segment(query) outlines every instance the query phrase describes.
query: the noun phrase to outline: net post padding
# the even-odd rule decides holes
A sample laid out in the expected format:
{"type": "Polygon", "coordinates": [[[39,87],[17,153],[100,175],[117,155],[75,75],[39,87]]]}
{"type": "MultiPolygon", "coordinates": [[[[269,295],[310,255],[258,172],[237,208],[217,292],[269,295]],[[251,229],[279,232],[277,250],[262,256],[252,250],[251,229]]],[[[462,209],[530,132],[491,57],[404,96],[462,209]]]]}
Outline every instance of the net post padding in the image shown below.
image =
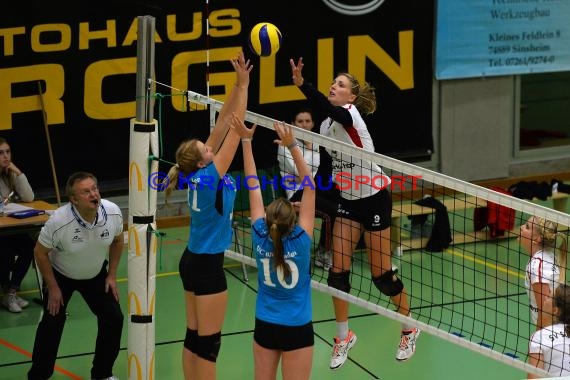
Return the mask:
{"type": "Polygon", "coordinates": [[[156,225],[155,220],[157,195],[156,188],[149,186],[150,175],[158,170],[158,162],[148,159],[152,156],[160,157],[158,145],[158,123],[153,117],[154,98],[151,94],[154,90],[154,57],[155,19],[151,16],[138,16],[137,42],[136,117],[130,121],[129,174],[128,256],[128,309],[127,313],[128,335],[127,359],[128,365],[128,379],[155,379],[155,320],[156,270],[156,239],[155,235],[156,225]]]}

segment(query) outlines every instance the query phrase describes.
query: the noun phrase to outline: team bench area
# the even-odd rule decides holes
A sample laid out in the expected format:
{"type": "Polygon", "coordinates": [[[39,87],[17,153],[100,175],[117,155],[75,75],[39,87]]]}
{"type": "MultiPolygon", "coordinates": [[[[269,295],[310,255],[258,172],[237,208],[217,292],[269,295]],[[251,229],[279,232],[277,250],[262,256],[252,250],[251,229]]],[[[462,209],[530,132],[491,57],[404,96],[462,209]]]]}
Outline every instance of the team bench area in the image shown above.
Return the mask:
{"type": "MultiPolygon", "coordinates": [[[[476,227],[476,209],[487,208],[487,200],[463,194],[453,194],[441,196],[434,196],[432,203],[440,207],[445,207],[449,221],[449,227],[451,235],[451,244],[461,244],[479,241],[513,237],[517,234],[518,226],[514,226],[514,230],[495,235],[492,230],[485,228],[481,229],[476,227]]],[[[421,196],[417,196],[412,199],[405,199],[396,195],[393,202],[391,238],[393,252],[398,256],[403,251],[425,248],[431,236],[431,231],[426,232],[419,228],[416,234],[412,234],[411,221],[415,218],[424,217],[424,221],[429,215],[432,222],[438,208],[419,205],[417,203],[421,196]]],[[[548,197],[545,206],[549,207],[549,201],[553,209],[563,212],[567,212],[567,202],[570,195],[566,193],[557,192],[548,197]]],[[[541,201],[535,197],[532,201],[541,201]]],[[[563,229],[569,229],[566,225],[563,229]]]]}

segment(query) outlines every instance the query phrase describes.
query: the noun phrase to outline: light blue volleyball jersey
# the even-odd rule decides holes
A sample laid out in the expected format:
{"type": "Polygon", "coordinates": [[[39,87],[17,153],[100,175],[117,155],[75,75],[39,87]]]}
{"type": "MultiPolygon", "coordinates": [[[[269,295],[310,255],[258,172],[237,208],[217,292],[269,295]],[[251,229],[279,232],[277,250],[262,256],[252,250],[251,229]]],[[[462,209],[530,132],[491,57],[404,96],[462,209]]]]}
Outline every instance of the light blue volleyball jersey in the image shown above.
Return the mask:
{"type": "Polygon", "coordinates": [[[273,265],[273,242],[270,236],[265,220],[261,218],[254,222],[252,229],[252,240],[258,268],[258,292],[256,302],[256,318],[266,322],[289,326],[300,326],[309,323],[312,319],[310,260],[310,252],[311,240],[308,234],[300,227],[296,225],[291,233],[283,239],[285,259],[291,270],[292,274],[290,278],[284,279],[283,275],[279,276],[273,265]]]}
{"type": "Polygon", "coordinates": [[[221,180],[213,162],[212,162],[189,178],[188,202],[191,217],[188,249],[195,253],[219,253],[225,251],[232,242],[232,216],[234,203],[236,196],[236,185],[234,179],[228,175],[224,176],[221,180]]]}

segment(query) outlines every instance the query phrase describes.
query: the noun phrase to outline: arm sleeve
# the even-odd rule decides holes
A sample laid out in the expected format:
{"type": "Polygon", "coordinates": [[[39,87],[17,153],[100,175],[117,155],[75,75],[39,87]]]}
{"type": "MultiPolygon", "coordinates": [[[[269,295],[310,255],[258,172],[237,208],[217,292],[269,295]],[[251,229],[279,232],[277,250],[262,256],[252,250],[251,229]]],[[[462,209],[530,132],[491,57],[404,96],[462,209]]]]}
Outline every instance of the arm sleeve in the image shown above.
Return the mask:
{"type": "Polygon", "coordinates": [[[19,197],[21,201],[26,202],[32,202],[34,199],[34,193],[29,183],[25,174],[23,172],[18,176],[14,176],[14,181],[15,191],[19,197]]]}
{"type": "Polygon", "coordinates": [[[346,127],[349,127],[353,125],[353,120],[349,111],[345,108],[341,106],[336,106],[330,103],[326,97],[315,88],[312,84],[305,81],[299,88],[307,98],[312,105],[320,111],[335,121],[346,127]]]}

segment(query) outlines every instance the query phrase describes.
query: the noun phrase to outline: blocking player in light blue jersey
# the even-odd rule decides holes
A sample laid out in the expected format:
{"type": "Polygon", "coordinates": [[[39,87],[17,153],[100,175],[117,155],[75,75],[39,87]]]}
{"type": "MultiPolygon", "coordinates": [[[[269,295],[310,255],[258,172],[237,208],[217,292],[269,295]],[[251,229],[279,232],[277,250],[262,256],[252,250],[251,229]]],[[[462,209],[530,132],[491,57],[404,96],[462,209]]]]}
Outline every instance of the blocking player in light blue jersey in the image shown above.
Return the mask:
{"type": "Polygon", "coordinates": [[[241,51],[237,58],[230,61],[236,73],[236,82],[219,113],[214,129],[205,143],[195,139],[183,141],[175,153],[176,163],[169,171],[169,184],[165,191],[167,200],[173,190],[184,184],[188,184],[188,202],[191,217],[189,241],[180,261],[179,270],[185,292],[187,326],[182,359],[185,378],[216,379],[216,362],[221,344],[221,331],[227,306],[227,284],[223,268],[224,252],[231,243],[232,223],[231,219],[236,193],[232,178],[226,174],[235,154],[241,138],[251,136],[252,131],[246,128],[229,128],[232,114],[243,121],[247,105],[249,77],[252,67],[241,51]]]}
{"type": "MultiPolygon", "coordinates": [[[[305,178],[298,219],[296,210],[292,203],[284,198],[275,199],[265,211],[252,151],[251,139],[242,139],[245,172],[248,183],[251,218],[253,222],[252,231],[252,242],[258,270],[258,293],[256,301],[256,315],[253,347],[256,379],[275,379],[280,360],[283,379],[309,379],[311,374],[314,340],[312,320],[310,264],[310,249],[314,224],[315,202],[315,184],[311,172],[295,139],[291,128],[282,123],[273,123],[280,139],[275,142],[287,148],[291,153],[300,177],[305,178]]],[[[233,118],[235,128],[243,124],[239,119],[233,118]]]]}

